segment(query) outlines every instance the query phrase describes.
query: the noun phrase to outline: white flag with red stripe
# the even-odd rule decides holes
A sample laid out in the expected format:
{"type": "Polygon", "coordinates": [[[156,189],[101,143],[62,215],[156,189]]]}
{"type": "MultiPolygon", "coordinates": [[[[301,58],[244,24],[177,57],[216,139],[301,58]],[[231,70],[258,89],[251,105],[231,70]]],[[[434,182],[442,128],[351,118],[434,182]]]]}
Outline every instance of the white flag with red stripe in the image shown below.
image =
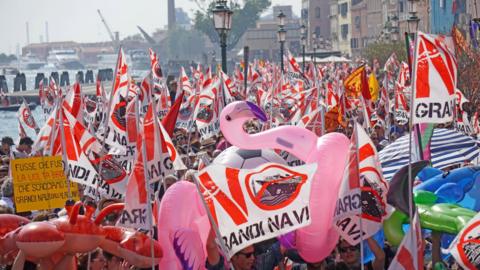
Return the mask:
{"type": "Polygon", "coordinates": [[[163,157],[167,156],[169,158],[168,163],[172,164],[173,165],[173,169],[177,171],[180,170],[186,170],[187,168],[184,164],[170,137],[168,133],[161,122],[159,122],[159,126],[161,131],[162,136],[165,147],[162,147],[162,151],[163,157]],[[164,148],[166,148],[167,152],[166,153],[164,148]]]}
{"type": "Polygon", "coordinates": [[[156,182],[161,180],[165,176],[165,170],[164,161],[162,156],[162,152],[161,131],[160,132],[158,117],[155,117],[154,114],[153,105],[150,103],[146,114],[144,118],[143,125],[144,146],[146,150],[146,159],[147,167],[149,178],[151,182],[156,182]]]}
{"type": "Polygon", "coordinates": [[[351,141],[349,158],[346,165],[334,215],[334,219],[336,223],[336,229],[343,238],[352,245],[358,244],[362,238],[366,239],[374,235],[381,228],[383,220],[386,216],[386,197],[388,190],[388,185],[383,176],[376,149],[365,130],[356,122],[354,131],[351,141]],[[362,229],[360,229],[360,217],[362,220],[362,229]]]}
{"type": "Polygon", "coordinates": [[[188,76],[187,75],[183,66],[181,67],[180,76],[180,89],[185,92],[185,96],[189,96],[193,94],[193,92],[194,92],[190,81],[188,76]]]}
{"type": "Polygon", "coordinates": [[[209,138],[218,134],[219,130],[218,111],[218,104],[217,99],[220,83],[221,81],[217,79],[210,83],[208,87],[203,90],[198,97],[197,103],[195,109],[194,115],[196,124],[201,137],[204,140],[209,138]]]}
{"type": "Polygon", "coordinates": [[[141,151],[138,151],[137,160],[135,163],[134,168],[128,179],[125,195],[125,206],[119,219],[117,222],[117,226],[127,227],[137,229],[150,230],[150,225],[148,224],[147,211],[147,193],[145,179],[144,169],[141,151]]]}
{"type": "Polygon", "coordinates": [[[19,121],[22,125],[27,127],[33,130],[37,133],[39,132],[39,128],[37,125],[32,113],[30,109],[24,100],[21,105],[17,114],[19,121]]]}
{"type": "Polygon", "coordinates": [[[222,87],[225,100],[225,104],[228,104],[235,101],[240,99],[239,93],[234,81],[226,74],[222,71],[221,70],[222,82],[222,87]]]}
{"type": "Polygon", "coordinates": [[[124,49],[120,49],[118,59],[116,70],[117,70],[113,84],[113,90],[110,96],[110,105],[108,119],[108,126],[105,132],[106,134],[105,142],[110,146],[109,154],[125,154],[127,149],[126,148],[127,143],[126,126],[125,113],[126,113],[128,86],[129,82],[128,73],[128,68],[123,50],[124,49]]]}
{"type": "Polygon", "coordinates": [[[396,254],[389,267],[388,270],[424,270],[424,247],[419,218],[418,211],[415,210],[413,221],[414,226],[413,229],[413,233],[411,232],[412,228],[406,232],[404,237],[398,249],[396,254]]]}
{"type": "Polygon", "coordinates": [[[311,164],[295,167],[271,163],[267,163],[253,169],[235,169],[216,164],[211,164],[197,174],[199,188],[208,210],[220,233],[219,237],[225,240],[224,245],[226,254],[229,259],[237,252],[245,247],[309,225],[311,222],[309,212],[310,187],[317,165],[311,164]],[[241,235],[252,226],[258,228],[258,237],[245,238],[241,235]],[[289,220],[280,226],[280,219],[289,220]],[[237,241],[241,236],[244,241],[237,241]]]}
{"type": "Polygon", "coordinates": [[[464,227],[458,234],[451,244],[449,248],[450,253],[459,265],[464,269],[470,270],[474,270],[479,269],[480,265],[480,257],[478,256],[480,249],[480,214],[476,214],[464,227]]]}
{"type": "MultiPolygon", "coordinates": [[[[94,166],[96,162],[99,163],[98,159],[93,161],[88,156],[98,157],[101,154],[95,152],[102,147],[88,131],[74,116],[69,114],[67,110],[64,109],[60,112],[63,113],[63,123],[58,127],[63,129],[65,144],[64,156],[68,165],[68,178],[73,181],[82,184],[99,191],[100,195],[109,198],[115,198],[122,199],[123,192],[114,188],[110,183],[121,182],[126,178],[126,172],[109,156],[101,156],[102,161],[101,180],[97,172],[99,168],[94,166]]],[[[53,155],[57,155],[62,153],[62,146],[60,132],[57,132],[53,147],[53,155]]]]}
{"type": "Polygon", "coordinates": [[[413,109],[413,124],[422,123],[443,123],[452,121],[454,113],[454,102],[457,79],[457,65],[454,50],[453,38],[440,35],[432,35],[423,33],[418,31],[416,41],[416,48],[414,64],[414,70],[412,87],[413,109]]]}

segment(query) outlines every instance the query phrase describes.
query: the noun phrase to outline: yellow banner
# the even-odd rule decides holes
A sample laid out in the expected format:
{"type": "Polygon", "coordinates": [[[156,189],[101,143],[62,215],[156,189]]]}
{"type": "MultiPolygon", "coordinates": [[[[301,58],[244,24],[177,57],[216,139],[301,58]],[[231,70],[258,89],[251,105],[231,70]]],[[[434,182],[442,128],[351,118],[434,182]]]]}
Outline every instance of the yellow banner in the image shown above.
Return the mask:
{"type": "MultiPolygon", "coordinates": [[[[11,161],[11,169],[13,181],[15,207],[17,212],[58,208],[62,208],[68,198],[68,189],[65,175],[64,175],[61,156],[55,156],[51,157],[36,157],[21,159],[16,159],[11,161]]],[[[72,198],[74,200],[79,200],[78,187],[76,183],[71,182],[70,187],[72,198]]]]}

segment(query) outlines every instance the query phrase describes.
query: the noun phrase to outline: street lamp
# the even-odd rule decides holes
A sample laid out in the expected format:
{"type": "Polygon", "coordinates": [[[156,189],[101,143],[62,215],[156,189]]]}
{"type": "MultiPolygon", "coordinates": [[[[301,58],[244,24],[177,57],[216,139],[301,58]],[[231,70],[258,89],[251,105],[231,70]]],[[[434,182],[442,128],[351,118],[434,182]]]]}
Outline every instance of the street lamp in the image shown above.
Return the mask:
{"type": "Polygon", "coordinates": [[[408,33],[413,34],[414,34],[417,32],[419,24],[420,18],[417,16],[415,11],[411,11],[409,16],[407,20],[407,23],[408,33]]]}
{"type": "Polygon", "coordinates": [[[301,38],[302,52],[303,64],[302,71],[305,72],[305,53],[306,39],[305,35],[306,31],[306,27],[303,23],[300,28],[301,38]]]}
{"type": "Polygon", "coordinates": [[[213,14],[214,26],[218,33],[220,38],[221,51],[222,63],[222,69],[224,73],[227,73],[227,58],[226,54],[227,42],[226,43],[227,37],[227,33],[231,28],[233,11],[230,10],[227,5],[227,0],[217,0],[216,7],[212,10],[213,14]]]}
{"type": "Polygon", "coordinates": [[[282,10],[280,10],[280,12],[278,16],[277,15],[279,29],[277,32],[277,37],[280,44],[280,55],[281,71],[283,74],[284,70],[283,56],[284,54],[284,45],[286,38],[286,30],[284,29],[285,23],[285,19],[286,15],[284,14],[282,10]]]}

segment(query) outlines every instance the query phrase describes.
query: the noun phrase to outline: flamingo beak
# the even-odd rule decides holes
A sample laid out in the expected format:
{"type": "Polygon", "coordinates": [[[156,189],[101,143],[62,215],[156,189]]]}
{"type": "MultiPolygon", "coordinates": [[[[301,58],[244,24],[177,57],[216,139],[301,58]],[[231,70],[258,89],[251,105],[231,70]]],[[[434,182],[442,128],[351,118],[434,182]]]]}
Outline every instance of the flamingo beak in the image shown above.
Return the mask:
{"type": "Polygon", "coordinates": [[[267,121],[267,117],[263,110],[253,103],[248,101],[243,101],[245,102],[238,102],[238,104],[236,104],[234,109],[231,113],[227,115],[227,120],[243,117],[250,118],[256,118],[263,122],[267,121]]]}

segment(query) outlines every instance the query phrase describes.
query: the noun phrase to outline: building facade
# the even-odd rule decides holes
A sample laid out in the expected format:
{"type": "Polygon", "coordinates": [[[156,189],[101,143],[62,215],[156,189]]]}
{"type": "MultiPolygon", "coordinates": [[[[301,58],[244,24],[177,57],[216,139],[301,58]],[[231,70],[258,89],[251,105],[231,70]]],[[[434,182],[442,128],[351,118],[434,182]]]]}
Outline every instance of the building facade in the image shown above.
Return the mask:
{"type": "Polygon", "coordinates": [[[330,36],[331,32],[330,23],[330,2],[323,0],[302,0],[302,17],[301,15],[302,22],[307,28],[307,40],[309,41],[307,44],[307,50],[312,50],[315,43],[330,43],[330,36]]]}
{"type": "MultiPolygon", "coordinates": [[[[278,24],[277,17],[281,10],[286,15],[285,26],[286,34],[285,49],[289,49],[295,56],[301,54],[300,36],[301,38],[300,29],[301,22],[300,18],[295,18],[293,14],[291,6],[274,6],[272,16],[262,18],[256,23],[256,27],[248,29],[238,44],[248,44],[249,50],[250,58],[263,59],[278,61],[280,58],[280,46],[277,38],[278,24]]],[[[240,50],[242,48],[236,48],[240,50]]]]}
{"type": "Polygon", "coordinates": [[[330,15],[332,46],[333,50],[338,50],[344,55],[348,57],[352,56],[351,43],[351,6],[352,0],[332,0],[330,3],[330,9],[331,17],[330,15]]]}

